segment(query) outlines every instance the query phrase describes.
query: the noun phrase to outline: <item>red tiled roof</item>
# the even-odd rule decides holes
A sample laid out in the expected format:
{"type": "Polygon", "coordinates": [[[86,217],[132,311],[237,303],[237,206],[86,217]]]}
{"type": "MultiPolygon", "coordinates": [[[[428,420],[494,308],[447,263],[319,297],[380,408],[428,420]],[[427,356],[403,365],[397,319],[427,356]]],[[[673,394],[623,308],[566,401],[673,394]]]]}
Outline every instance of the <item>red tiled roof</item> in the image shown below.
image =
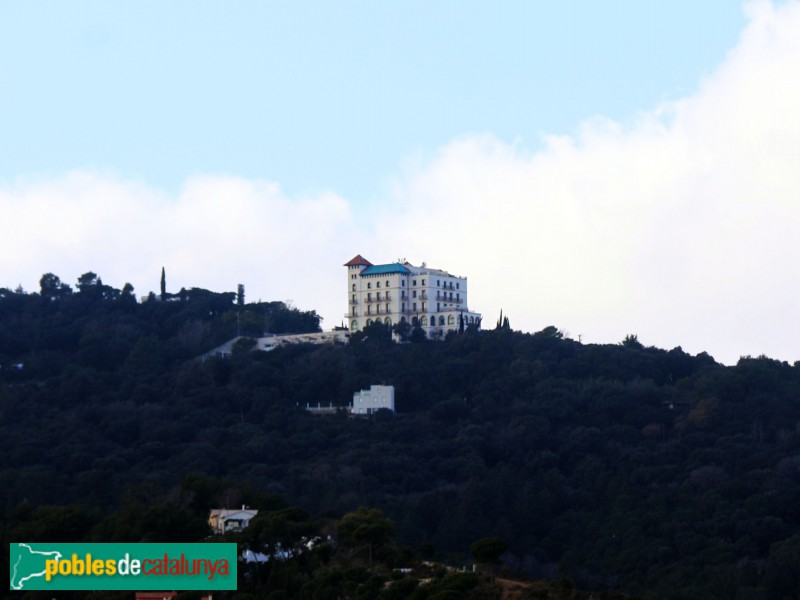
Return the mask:
{"type": "Polygon", "coordinates": [[[372,266],[372,263],[371,263],[359,254],[349,261],[343,265],[346,266],[357,266],[361,265],[366,266],[372,266]]]}

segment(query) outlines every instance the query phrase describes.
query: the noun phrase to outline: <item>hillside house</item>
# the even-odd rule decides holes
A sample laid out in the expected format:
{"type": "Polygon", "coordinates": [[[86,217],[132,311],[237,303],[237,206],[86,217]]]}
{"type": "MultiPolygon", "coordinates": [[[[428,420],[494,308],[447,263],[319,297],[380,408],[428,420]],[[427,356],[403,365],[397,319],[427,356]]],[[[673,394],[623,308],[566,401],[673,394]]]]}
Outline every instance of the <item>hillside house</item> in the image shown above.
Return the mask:
{"type": "Polygon", "coordinates": [[[369,390],[361,390],[355,393],[353,397],[353,402],[350,408],[351,414],[360,415],[366,415],[371,414],[380,409],[387,409],[394,412],[395,408],[394,387],[383,385],[372,385],[369,390]]]}
{"type": "Polygon", "coordinates": [[[212,509],[209,515],[208,522],[210,526],[215,534],[223,534],[229,532],[235,532],[245,530],[252,519],[258,514],[258,510],[248,509],[243,505],[241,509],[212,509]]]}

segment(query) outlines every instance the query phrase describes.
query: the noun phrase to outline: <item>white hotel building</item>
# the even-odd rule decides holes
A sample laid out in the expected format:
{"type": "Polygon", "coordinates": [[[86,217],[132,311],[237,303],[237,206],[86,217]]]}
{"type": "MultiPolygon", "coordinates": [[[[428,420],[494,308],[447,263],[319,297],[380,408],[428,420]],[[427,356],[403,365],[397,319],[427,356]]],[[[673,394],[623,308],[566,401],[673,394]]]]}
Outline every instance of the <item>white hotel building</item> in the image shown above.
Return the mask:
{"type": "Polygon", "coordinates": [[[481,314],[469,310],[467,302],[467,278],[455,276],[443,270],[429,268],[423,263],[419,268],[403,260],[388,264],[374,265],[359,254],[344,265],[347,269],[347,287],[348,311],[346,315],[350,331],[356,332],[378,319],[391,326],[405,319],[412,326],[419,324],[430,338],[443,337],[447,331],[458,330],[462,321],[465,329],[470,325],[480,326],[481,314]]]}

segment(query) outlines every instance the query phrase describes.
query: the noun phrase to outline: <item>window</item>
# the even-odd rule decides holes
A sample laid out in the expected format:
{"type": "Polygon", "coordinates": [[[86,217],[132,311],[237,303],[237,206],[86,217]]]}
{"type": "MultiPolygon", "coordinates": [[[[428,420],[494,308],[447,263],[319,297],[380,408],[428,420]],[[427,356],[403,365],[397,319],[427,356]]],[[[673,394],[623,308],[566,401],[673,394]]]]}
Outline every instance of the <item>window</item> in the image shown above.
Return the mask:
{"type": "Polygon", "coordinates": [[[445,324],[445,319],[443,315],[440,315],[439,318],[439,326],[444,326],[445,324]]]}
{"type": "Polygon", "coordinates": [[[372,283],[368,282],[367,287],[369,289],[371,289],[371,284],[372,283]]]}
{"type": "Polygon", "coordinates": [[[412,326],[416,327],[418,324],[418,320],[416,316],[414,317],[412,317],[412,326]]]}
{"type": "Polygon", "coordinates": [[[355,331],[358,330],[358,322],[355,320],[354,319],[351,323],[351,330],[355,331]]]}
{"type": "Polygon", "coordinates": [[[456,296],[456,301],[460,301],[460,293],[457,293],[456,296]]]}
{"type": "Polygon", "coordinates": [[[352,297],[352,303],[356,303],[357,302],[356,295],[357,294],[353,294],[352,297]]]}
{"type": "Polygon", "coordinates": [[[402,280],[401,284],[404,288],[406,282],[404,281],[406,280],[402,280]]]}
{"type": "Polygon", "coordinates": [[[455,323],[455,319],[453,315],[451,313],[449,316],[448,314],[447,321],[448,325],[454,325],[455,323]]]}
{"type": "Polygon", "coordinates": [[[371,293],[368,293],[367,296],[367,300],[368,302],[372,300],[372,298],[371,293]]]}
{"type": "Polygon", "coordinates": [[[424,286],[426,285],[426,281],[424,278],[421,282],[421,285],[424,286]]]}
{"type": "Polygon", "coordinates": [[[376,295],[376,298],[379,302],[381,299],[381,295],[379,291],[376,295]]]}
{"type": "Polygon", "coordinates": [[[428,325],[428,321],[426,316],[423,316],[420,321],[421,326],[426,326],[428,325]]]}
{"type": "Polygon", "coordinates": [[[437,280],[437,287],[440,287],[440,280],[437,280]]]}
{"type": "Polygon", "coordinates": [[[374,322],[370,319],[368,319],[366,323],[367,327],[368,327],[374,322]]]}
{"type": "Polygon", "coordinates": [[[376,287],[379,288],[381,287],[381,283],[379,280],[376,284],[376,287]]]}
{"type": "Polygon", "coordinates": [[[456,285],[456,289],[459,289],[460,287],[460,285],[457,281],[456,285]]]}
{"type": "Polygon", "coordinates": [[[388,302],[386,305],[386,312],[389,313],[390,311],[390,305],[388,302]]]}
{"type": "Polygon", "coordinates": [[[404,307],[406,307],[405,303],[402,303],[401,307],[401,311],[404,312],[405,312],[406,308],[404,307]]]}
{"type": "Polygon", "coordinates": [[[390,281],[387,280],[385,286],[386,284],[387,289],[390,285],[390,281]]]}
{"type": "Polygon", "coordinates": [[[416,312],[417,308],[417,304],[415,303],[413,303],[412,311],[416,312]]]}
{"type": "Polygon", "coordinates": [[[412,293],[412,297],[415,298],[417,297],[417,292],[415,289],[412,293]]]}
{"type": "Polygon", "coordinates": [[[352,284],[352,291],[356,291],[356,284],[352,284]]]}
{"type": "Polygon", "coordinates": [[[371,306],[369,305],[367,305],[366,313],[367,315],[371,314],[371,306]]]}
{"type": "Polygon", "coordinates": [[[412,280],[412,285],[415,286],[417,285],[417,281],[416,280],[412,280]]]}
{"type": "Polygon", "coordinates": [[[438,301],[437,304],[436,312],[440,312],[441,308],[440,310],[440,304],[438,301]]]}
{"type": "MultiPolygon", "coordinates": [[[[385,325],[391,327],[392,323],[391,319],[388,317],[387,316],[384,320],[385,325]]],[[[388,308],[387,311],[388,313],[388,308]]]]}

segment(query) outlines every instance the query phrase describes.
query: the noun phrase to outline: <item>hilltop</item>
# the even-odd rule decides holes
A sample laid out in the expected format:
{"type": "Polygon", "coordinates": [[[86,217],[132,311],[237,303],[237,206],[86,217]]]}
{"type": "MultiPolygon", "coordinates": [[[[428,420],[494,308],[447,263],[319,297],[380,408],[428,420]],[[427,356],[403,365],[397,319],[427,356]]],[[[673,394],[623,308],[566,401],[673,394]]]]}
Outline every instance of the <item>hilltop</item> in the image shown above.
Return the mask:
{"type": "MultiPolygon", "coordinates": [[[[732,367],[720,366],[711,356],[643,346],[633,335],[614,345],[587,345],[564,337],[554,326],[529,335],[507,327],[448,336],[445,341],[397,344],[379,327],[353,337],[349,346],[291,346],[267,352],[236,350],[230,358],[199,361],[194,358],[235,335],[237,319],[254,338],[265,330],[318,330],[319,318],[278,303],[237,304],[236,297],[191,291],[178,301],[137,303],[130,294],[108,292],[96,283],[63,296],[0,291],[0,456],[0,493],[7,531],[17,525],[22,511],[56,504],[97,524],[112,514],[153,514],[151,521],[130,530],[131,537],[196,535],[203,529],[166,516],[190,506],[201,515],[225,490],[244,486],[254,503],[277,495],[312,515],[344,515],[360,506],[376,507],[396,523],[396,542],[444,561],[462,565],[474,540],[497,535],[509,543],[503,561],[508,571],[537,578],[569,579],[580,588],[668,598],[794,597],[799,590],[800,508],[800,367],[764,357],[745,357],[732,367]],[[369,419],[312,416],[301,408],[308,403],[347,405],[355,391],[376,382],[396,387],[397,414],[378,413],[369,419]],[[185,495],[187,477],[196,483],[189,501],[185,495]]],[[[64,537],[86,531],[90,524],[60,520],[64,537]]]]}

